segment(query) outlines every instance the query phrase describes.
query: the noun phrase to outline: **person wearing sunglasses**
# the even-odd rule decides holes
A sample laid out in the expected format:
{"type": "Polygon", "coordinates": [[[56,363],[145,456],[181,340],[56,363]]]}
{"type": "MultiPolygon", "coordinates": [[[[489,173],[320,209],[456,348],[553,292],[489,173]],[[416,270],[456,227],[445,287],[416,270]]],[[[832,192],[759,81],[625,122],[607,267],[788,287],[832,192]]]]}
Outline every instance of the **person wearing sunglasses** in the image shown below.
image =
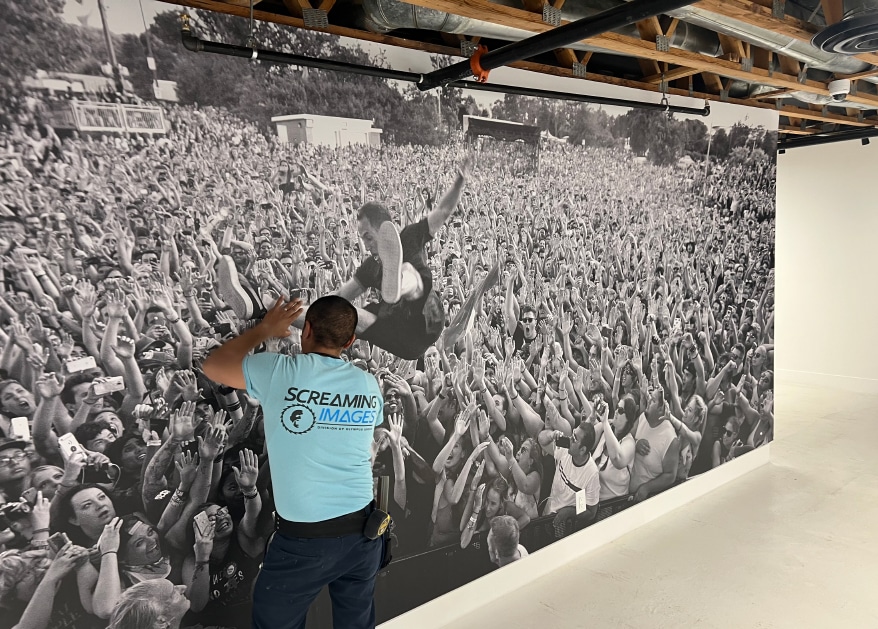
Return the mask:
{"type": "Polygon", "coordinates": [[[4,503],[10,500],[15,500],[24,493],[27,478],[31,470],[31,463],[25,450],[27,442],[16,439],[5,439],[0,442],[0,497],[4,503]]]}
{"type": "Polygon", "coordinates": [[[734,421],[728,421],[721,432],[720,439],[713,444],[713,468],[717,467],[723,463],[729,461],[732,445],[736,442],[738,434],[738,430],[734,421]]]}
{"type": "Polygon", "coordinates": [[[607,411],[600,418],[600,422],[596,427],[597,443],[594,450],[594,458],[598,467],[600,484],[600,500],[605,501],[613,498],[628,495],[631,469],[635,454],[635,441],[631,431],[634,427],[637,417],[637,404],[631,396],[625,396],[618,403],[612,418],[607,411]]]}
{"type": "Polygon", "coordinates": [[[516,351],[526,357],[529,352],[530,344],[537,338],[537,309],[531,305],[524,305],[520,307],[515,296],[517,282],[523,273],[519,267],[518,271],[510,274],[506,287],[506,293],[503,305],[507,334],[511,335],[514,341],[516,351]]]}

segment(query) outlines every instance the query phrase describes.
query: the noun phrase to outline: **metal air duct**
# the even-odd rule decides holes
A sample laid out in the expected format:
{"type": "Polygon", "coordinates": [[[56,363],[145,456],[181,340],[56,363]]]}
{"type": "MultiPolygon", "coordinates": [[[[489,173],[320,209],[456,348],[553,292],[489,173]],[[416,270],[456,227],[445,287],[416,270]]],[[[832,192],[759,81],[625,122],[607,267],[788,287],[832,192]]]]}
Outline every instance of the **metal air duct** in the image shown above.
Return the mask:
{"type": "MultiPolygon", "coordinates": [[[[419,29],[510,41],[525,39],[535,35],[531,31],[504,26],[481,20],[477,20],[409,4],[400,0],[363,0],[362,5],[364,13],[361,26],[372,32],[385,34],[398,29],[419,29]]],[[[715,57],[722,54],[721,46],[716,35],[704,29],[682,23],[676,29],[670,46],[715,57]]],[[[573,0],[562,7],[562,19],[574,21],[620,6],[621,0],[573,0]]],[[[568,47],[578,50],[601,52],[609,54],[619,54],[576,42],[568,47]]],[[[632,37],[640,38],[637,27],[632,25],[612,31],[632,37]]],[[[520,0],[498,0],[498,4],[521,9],[520,0]]]]}
{"type": "MultiPolygon", "coordinates": [[[[822,50],[805,41],[792,38],[702,9],[695,5],[672,11],[667,14],[681,20],[670,43],[671,47],[716,57],[724,53],[715,31],[772,51],[789,56],[810,68],[836,74],[853,74],[872,68],[869,64],[847,56],[822,50]]],[[[364,14],[361,26],[373,32],[386,33],[398,29],[422,29],[511,41],[515,41],[532,36],[531,32],[408,4],[400,0],[362,0],[364,14]]],[[[562,6],[562,19],[573,21],[619,5],[622,0],[569,0],[562,6]]],[[[638,28],[631,26],[613,31],[620,34],[639,38],[638,28]]],[[[574,49],[619,54],[579,43],[569,46],[574,49]]],[[[814,102],[814,96],[795,92],[782,96],[814,102]]],[[[836,103],[826,96],[827,105],[863,108],[862,105],[848,102],[836,103]]],[[[766,91],[755,76],[750,96],[766,91]]],[[[877,6],[878,0],[848,0],[851,4],[877,6]]],[[[520,8],[520,0],[498,0],[499,4],[520,8]]],[[[862,80],[878,84],[878,77],[870,77],[862,80]]]]}
{"type": "Polygon", "coordinates": [[[878,3],[874,0],[845,0],[844,5],[845,13],[841,20],[833,24],[829,25],[812,39],[812,44],[819,49],[845,55],[855,55],[860,53],[878,51],[878,3]]]}

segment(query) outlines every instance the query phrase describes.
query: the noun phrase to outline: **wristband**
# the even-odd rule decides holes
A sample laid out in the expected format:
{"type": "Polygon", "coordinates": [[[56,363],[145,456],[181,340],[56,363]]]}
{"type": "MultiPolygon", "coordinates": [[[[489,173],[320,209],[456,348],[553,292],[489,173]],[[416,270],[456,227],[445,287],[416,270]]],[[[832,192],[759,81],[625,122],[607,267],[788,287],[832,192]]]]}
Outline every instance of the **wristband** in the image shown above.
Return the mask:
{"type": "Polygon", "coordinates": [[[176,489],[172,497],[172,499],[178,500],[182,502],[183,501],[187,498],[187,492],[178,488],[179,489],[176,489]]]}
{"type": "Polygon", "coordinates": [[[250,500],[254,499],[259,496],[259,494],[258,490],[254,490],[252,494],[247,494],[242,492],[243,496],[246,500],[250,500]]]}
{"type": "Polygon", "coordinates": [[[117,551],[104,551],[106,552],[102,552],[100,556],[102,557],[111,554],[117,554],[117,551]]]}
{"type": "Polygon", "coordinates": [[[41,529],[36,529],[31,532],[35,535],[39,533],[47,533],[49,532],[49,528],[39,528],[41,529]]]}
{"type": "Polygon", "coordinates": [[[166,316],[166,321],[171,324],[173,325],[179,322],[180,321],[180,317],[179,316],[175,319],[171,319],[167,317],[166,316]]]}

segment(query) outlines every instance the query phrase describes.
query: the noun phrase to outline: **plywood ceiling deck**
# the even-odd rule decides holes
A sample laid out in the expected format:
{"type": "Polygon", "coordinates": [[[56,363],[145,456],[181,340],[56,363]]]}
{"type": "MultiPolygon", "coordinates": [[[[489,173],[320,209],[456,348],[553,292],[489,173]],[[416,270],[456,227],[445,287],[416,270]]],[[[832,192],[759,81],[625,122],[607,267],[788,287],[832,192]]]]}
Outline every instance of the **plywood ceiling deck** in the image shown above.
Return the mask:
{"type": "MultiPolygon", "coordinates": [[[[878,91],[875,86],[858,79],[878,75],[878,53],[862,53],[857,58],[874,66],[870,70],[846,77],[858,82],[859,89],[849,99],[868,108],[862,112],[786,102],[769,98],[797,92],[828,96],[827,82],[812,80],[799,76],[800,65],[797,60],[774,53],[779,70],[770,71],[771,53],[725,35],[719,36],[724,55],[715,57],[673,48],[665,52],[657,50],[655,37],[672,31],[678,26],[675,19],[664,32],[657,18],[638,24],[639,39],[614,33],[607,33],[588,40],[589,44],[638,60],[639,71],[620,76],[595,61],[602,56],[568,49],[555,51],[555,56],[517,62],[512,67],[558,76],[573,77],[572,63],[588,61],[586,80],[660,92],[663,75],[669,95],[685,96],[778,110],[781,116],[780,136],[810,134],[830,129],[842,130],[878,126],[878,91]],[[732,79],[774,87],[773,93],[745,99],[730,98],[723,93],[732,79]],[[753,59],[752,68],[745,68],[741,61],[745,56],[753,59]]],[[[328,13],[329,27],[319,30],[343,36],[428,52],[460,56],[463,36],[427,31],[407,31],[385,35],[346,26],[340,14],[346,6],[333,0],[256,0],[253,13],[255,19],[305,29],[303,9],[320,8],[328,13]]],[[[521,0],[521,8],[505,6],[486,0],[404,0],[410,4],[538,33],[551,29],[542,19],[542,0],[521,0]]],[[[703,0],[695,6],[803,41],[809,41],[818,28],[813,24],[791,17],[778,18],[772,15],[771,0],[703,0]]],[[[250,0],[162,0],[168,3],[245,17],[250,15],[250,0]]],[[[839,0],[822,0],[822,11],[831,20],[839,12],[839,0]]],[[[553,0],[553,6],[560,8],[564,0],[553,0]]]]}

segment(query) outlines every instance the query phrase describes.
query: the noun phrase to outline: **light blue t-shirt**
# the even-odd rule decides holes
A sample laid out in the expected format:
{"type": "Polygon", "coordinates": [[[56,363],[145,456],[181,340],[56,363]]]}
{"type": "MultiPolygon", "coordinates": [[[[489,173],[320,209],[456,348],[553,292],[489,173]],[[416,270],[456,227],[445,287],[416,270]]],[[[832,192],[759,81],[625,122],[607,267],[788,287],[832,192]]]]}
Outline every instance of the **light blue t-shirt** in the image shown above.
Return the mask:
{"type": "Polygon", "coordinates": [[[269,455],[274,497],[277,513],[286,520],[301,522],[316,522],[344,515],[365,507],[373,498],[371,447],[376,419],[383,418],[383,398],[376,378],[340,359],[312,353],[292,357],[273,353],[260,353],[246,357],[242,364],[248,393],[260,401],[264,415],[265,437],[269,455]]]}

